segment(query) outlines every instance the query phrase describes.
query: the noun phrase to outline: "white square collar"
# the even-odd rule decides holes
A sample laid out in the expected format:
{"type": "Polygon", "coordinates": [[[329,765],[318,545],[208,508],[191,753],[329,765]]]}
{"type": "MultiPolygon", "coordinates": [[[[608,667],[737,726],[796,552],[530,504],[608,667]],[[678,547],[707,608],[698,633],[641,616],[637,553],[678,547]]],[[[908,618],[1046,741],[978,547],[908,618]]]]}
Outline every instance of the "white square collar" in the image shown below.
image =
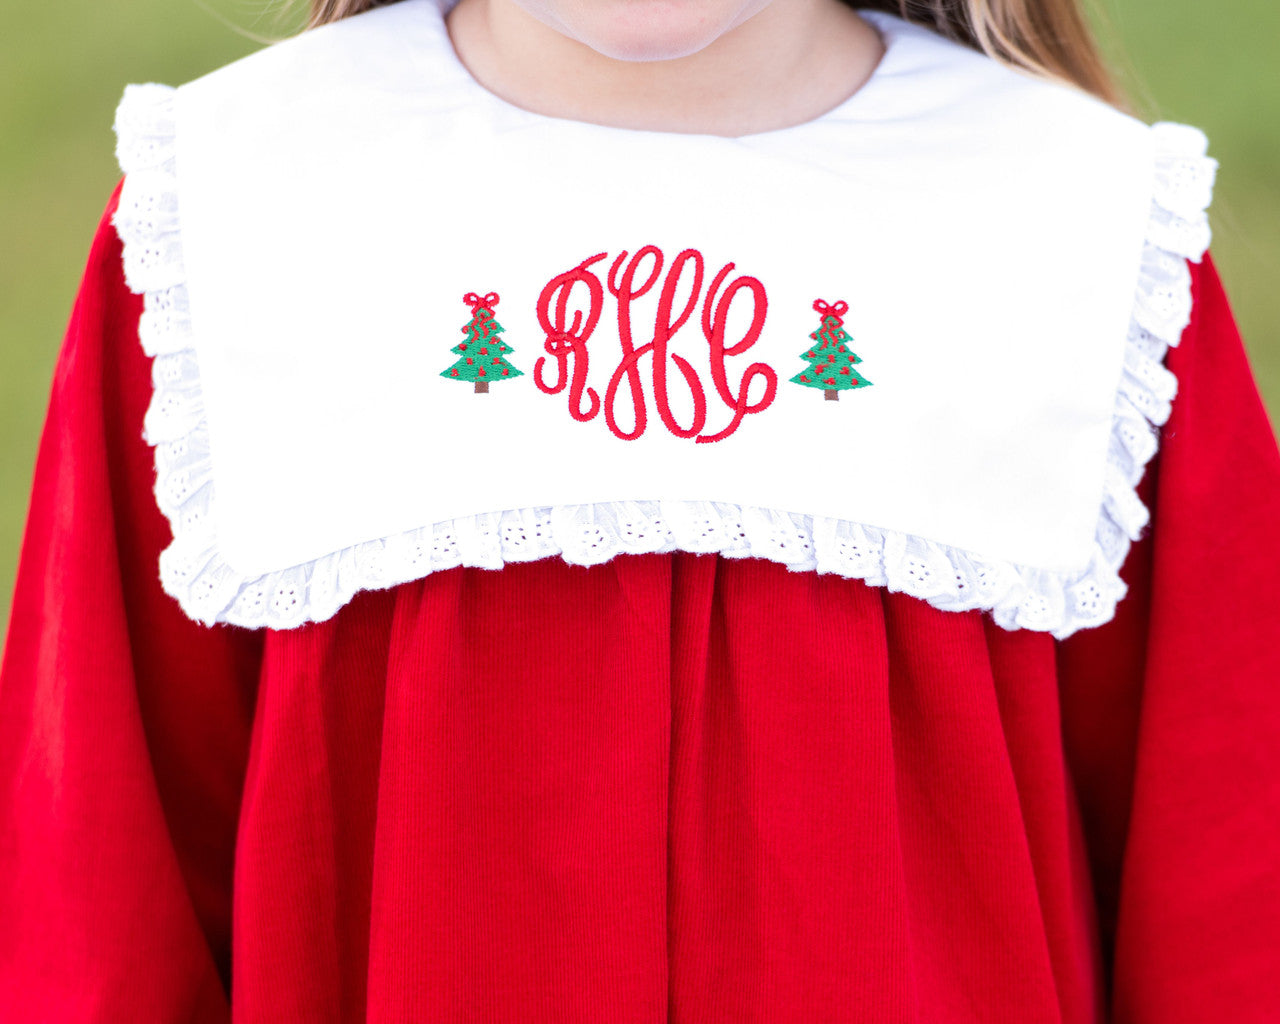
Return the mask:
{"type": "Polygon", "coordinates": [[[445,568],[556,556],[587,565],[627,553],[680,550],[758,557],[908,591],[944,609],[989,609],[1001,625],[1069,633],[1110,619],[1124,588],[1117,570],[1147,517],[1134,492],[1176,385],[1160,361],[1190,317],[1187,260],[1203,256],[1214,165],[1196,129],[1140,123],[1073,89],[1036,80],[888,14],[862,12],[886,37],[886,57],[858,94],[814,122],[740,138],[625,130],[533,115],[482,89],[457,61],[442,20],[450,0],[404,0],[292,38],[180,87],[129,86],[116,119],[125,186],[117,215],[130,287],[146,295],[141,341],[157,362],[146,436],[157,447],[157,497],[175,532],[161,563],[162,584],[194,619],[282,629],[332,616],[357,590],[390,586],[445,568]]]}

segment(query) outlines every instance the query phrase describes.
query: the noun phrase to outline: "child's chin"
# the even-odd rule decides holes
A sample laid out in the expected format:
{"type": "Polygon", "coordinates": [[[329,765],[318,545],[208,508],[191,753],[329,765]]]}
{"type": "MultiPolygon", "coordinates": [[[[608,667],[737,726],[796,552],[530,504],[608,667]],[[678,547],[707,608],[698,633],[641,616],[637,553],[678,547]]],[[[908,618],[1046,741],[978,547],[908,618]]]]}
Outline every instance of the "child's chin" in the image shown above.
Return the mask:
{"type": "Polygon", "coordinates": [[[582,42],[603,55],[617,60],[641,62],[679,59],[701,51],[744,19],[746,4],[738,0],[611,0],[591,0],[575,10],[573,33],[582,42]]]}

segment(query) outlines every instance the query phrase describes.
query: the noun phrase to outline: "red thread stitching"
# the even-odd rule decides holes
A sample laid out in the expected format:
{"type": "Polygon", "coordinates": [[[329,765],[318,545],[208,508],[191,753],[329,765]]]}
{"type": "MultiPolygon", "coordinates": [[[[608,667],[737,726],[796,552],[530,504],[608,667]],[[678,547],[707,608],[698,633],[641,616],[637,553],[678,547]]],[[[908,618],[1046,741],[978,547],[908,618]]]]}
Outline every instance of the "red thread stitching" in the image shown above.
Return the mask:
{"type": "Polygon", "coordinates": [[[628,253],[624,249],[611,265],[607,285],[617,301],[617,323],[622,352],[622,360],[611,376],[606,392],[605,403],[605,417],[610,430],[620,439],[631,440],[643,434],[647,421],[646,407],[637,364],[641,355],[652,349],[652,342],[636,352],[631,335],[630,308],[631,301],[647,293],[655,283],[661,271],[663,260],[661,252],[656,246],[647,245],[638,250],[627,265],[621,281],[616,274],[626,260],[628,253]],[[619,383],[625,374],[630,387],[633,407],[633,429],[629,433],[619,428],[614,411],[619,383]],[[638,289],[634,284],[634,279],[641,262],[647,256],[655,256],[650,276],[638,289]]]}
{"type": "Polygon", "coordinates": [[[538,357],[534,372],[536,386],[546,394],[557,394],[570,384],[569,411],[574,420],[585,422],[594,419],[600,408],[600,400],[595,390],[585,386],[589,359],[586,344],[600,317],[603,305],[603,288],[597,276],[589,271],[589,267],[608,256],[603,252],[586,259],[576,267],[551,280],[541,291],[538,302],[538,320],[547,337],[543,348],[557,361],[557,382],[553,385],[546,384],[543,375],[546,357],[538,357]],[[574,310],[572,326],[566,328],[565,321],[569,299],[575,285],[580,282],[587,286],[589,301],[586,323],[582,324],[582,310],[574,310]],[[559,291],[554,322],[550,315],[550,303],[559,291]],[[583,412],[581,402],[584,392],[589,399],[589,408],[583,412]],[[573,364],[570,377],[568,364],[571,359],[573,364]]]}
{"type": "Polygon", "coordinates": [[[664,257],[661,248],[647,244],[631,255],[625,249],[612,261],[606,283],[616,302],[621,361],[611,374],[602,404],[594,390],[586,386],[589,340],[602,314],[604,284],[589,268],[608,256],[601,252],[548,282],[538,298],[538,320],[546,335],[545,352],[556,360],[556,378],[550,384],[545,377],[548,359],[540,356],[534,369],[535,384],[546,394],[558,394],[570,385],[569,410],[574,419],[587,422],[603,408],[608,429],[621,440],[635,440],[647,429],[648,414],[639,361],[648,354],[655,405],[666,429],[675,436],[709,444],[734,434],[747,414],[763,411],[775,401],[778,376],[766,362],[750,363],[734,388],[729,383],[725,360],[748,351],[761,336],[769,305],[764,285],[755,277],[740,274],[720,295],[720,288],[735,264],[727,263],[717,274],[706,296],[701,295],[706,261],[698,249],[684,248],[667,267],[659,296],[652,339],[639,347],[634,342],[632,303],[652,290],[662,276],[664,257]],[[687,359],[671,350],[670,344],[702,300],[701,326],[708,345],[712,379],[716,393],[733,415],[720,431],[706,435],[707,395],[698,373],[687,359]],[[693,418],[688,426],[680,425],[671,407],[668,359],[675,365],[690,393],[693,418]],[[730,309],[740,291],[747,291],[753,303],[752,320],[741,340],[725,345],[730,309]],[[617,416],[618,393],[624,382],[629,390],[633,414],[630,429],[624,429],[617,416]],[[693,265],[692,289],[682,310],[672,319],[676,293],[689,263],[693,265]],[[583,310],[574,310],[570,321],[567,308],[574,288],[580,282],[587,286],[589,302],[584,322],[583,310]],[[757,377],[765,381],[764,393],[755,403],[748,400],[750,388],[757,377]],[[582,395],[588,396],[588,408],[582,408],[582,395]]]}
{"type": "Polygon", "coordinates": [[[647,413],[638,362],[646,353],[652,356],[651,374],[655,400],[662,422],[674,436],[685,438],[697,436],[705,423],[706,403],[701,381],[691,364],[677,353],[669,355],[684,378],[693,402],[693,422],[689,428],[680,427],[671,409],[667,375],[668,344],[671,338],[688,319],[698,299],[703,273],[702,254],[690,249],[683,250],[669,268],[660,294],[652,341],[636,348],[632,337],[631,302],[650,291],[662,273],[663,255],[658,246],[646,245],[633,256],[620,280],[617,273],[628,255],[625,249],[615,260],[609,274],[609,287],[617,302],[618,329],[623,358],[611,377],[605,400],[605,414],[610,430],[621,439],[630,440],[643,434],[647,421],[647,413]],[[675,292],[685,265],[690,259],[694,260],[694,286],[685,308],[675,322],[670,321],[675,292]],[[617,391],[624,375],[630,388],[633,408],[633,428],[629,433],[619,427],[615,413],[617,391]],[[636,287],[633,280],[642,260],[648,256],[654,257],[652,271],[642,285],[636,287]]]}
{"type": "Polygon", "coordinates": [[[697,437],[697,443],[712,443],[733,435],[745,415],[762,411],[773,403],[777,389],[777,374],[768,364],[761,362],[750,363],[740,380],[737,395],[733,394],[728,384],[724,361],[725,357],[742,354],[757,341],[762,331],[767,313],[767,295],[763,284],[755,277],[744,275],[735,279],[724,292],[715,308],[714,319],[711,312],[712,302],[724,279],[735,266],[731,261],[721,269],[713,281],[704,304],[702,326],[710,347],[711,373],[717,392],[726,405],[733,410],[733,417],[728,425],[717,434],[697,437]],[[748,288],[754,300],[753,317],[743,338],[728,348],[723,344],[730,309],[734,297],[741,288],[748,288]],[[754,404],[747,401],[752,380],[759,375],[765,380],[765,394],[754,404]]]}
{"type": "Polygon", "coordinates": [[[680,438],[694,437],[702,431],[706,417],[706,400],[701,381],[691,364],[678,354],[672,353],[671,358],[681,372],[690,391],[694,406],[693,424],[686,430],[680,428],[670,408],[668,393],[666,362],[669,340],[689,318],[697,303],[702,285],[704,261],[701,253],[693,249],[684,249],[672,263],[661,293],[655,324],[653,365],[655,398],[661,418],[671,433],[680,438]],[[685,265],[691,259],[694,263],[694,275],[693,286],[686,306],[673,324],[670,319],[671,306],[685,265]]]}

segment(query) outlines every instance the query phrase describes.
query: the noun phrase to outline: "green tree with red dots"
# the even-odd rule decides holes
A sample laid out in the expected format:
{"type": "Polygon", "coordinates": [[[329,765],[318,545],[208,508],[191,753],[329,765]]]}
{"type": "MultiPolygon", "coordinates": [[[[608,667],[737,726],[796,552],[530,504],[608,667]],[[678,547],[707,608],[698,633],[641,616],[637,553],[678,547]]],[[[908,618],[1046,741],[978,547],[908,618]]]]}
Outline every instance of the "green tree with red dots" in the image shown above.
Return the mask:
{"type": "Polygon", "coordinates": [[[450,350],[460,357],[453,365],[441,373],[443,377],[473,383],[475,392],[481,394],[488,393],[490,382],[507,380],[524,374],[503,358],[513,349],[497,336],[505,330],[496,319],[493,310],[499,300],[497,292],[480,296],[475,293],[467,293],[463,300],[472,310],[471,320],[461,329],[467,337],[450,350]]]}
{"type": "Polygon", "coordinates": [[[850,335],[844,330],[842,317],[848,311],[848,304],[843,300],[831,305],[818,298],[812,306],[822,317],[820,327],[810,334],[814,345],[801,355],[810,365],[808,369],[791,378],[792,382],[808,387],[823,389],[827,400],[838,400],[840,392],[869,386],[871,382],[860,375],[853,367],[862,360],[849,349],[850,335]]]}

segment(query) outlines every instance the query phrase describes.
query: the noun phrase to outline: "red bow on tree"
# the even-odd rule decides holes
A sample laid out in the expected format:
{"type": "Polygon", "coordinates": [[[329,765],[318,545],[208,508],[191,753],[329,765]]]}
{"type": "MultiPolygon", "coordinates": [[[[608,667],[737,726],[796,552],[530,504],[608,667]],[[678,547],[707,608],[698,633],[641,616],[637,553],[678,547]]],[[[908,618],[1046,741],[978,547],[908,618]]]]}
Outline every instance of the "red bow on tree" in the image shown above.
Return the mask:
{"type": "Polygon", "coordinates": [[[834,317],[837,324],[842,324],[842,318],[848,309],[848,304],[843,300],[831,305],[821,299],[816,299],[813,304],[813,308],[823,316],[824,320],[828,316],[834,317]]]}
{"type": "Polygon", "coordinates": [[[499,303],[499,297],[498,293],[488,293],[482,297],[474,293],[467,293],[463,300],[474,312],[478,307],[490,310],[499,303]]]}

